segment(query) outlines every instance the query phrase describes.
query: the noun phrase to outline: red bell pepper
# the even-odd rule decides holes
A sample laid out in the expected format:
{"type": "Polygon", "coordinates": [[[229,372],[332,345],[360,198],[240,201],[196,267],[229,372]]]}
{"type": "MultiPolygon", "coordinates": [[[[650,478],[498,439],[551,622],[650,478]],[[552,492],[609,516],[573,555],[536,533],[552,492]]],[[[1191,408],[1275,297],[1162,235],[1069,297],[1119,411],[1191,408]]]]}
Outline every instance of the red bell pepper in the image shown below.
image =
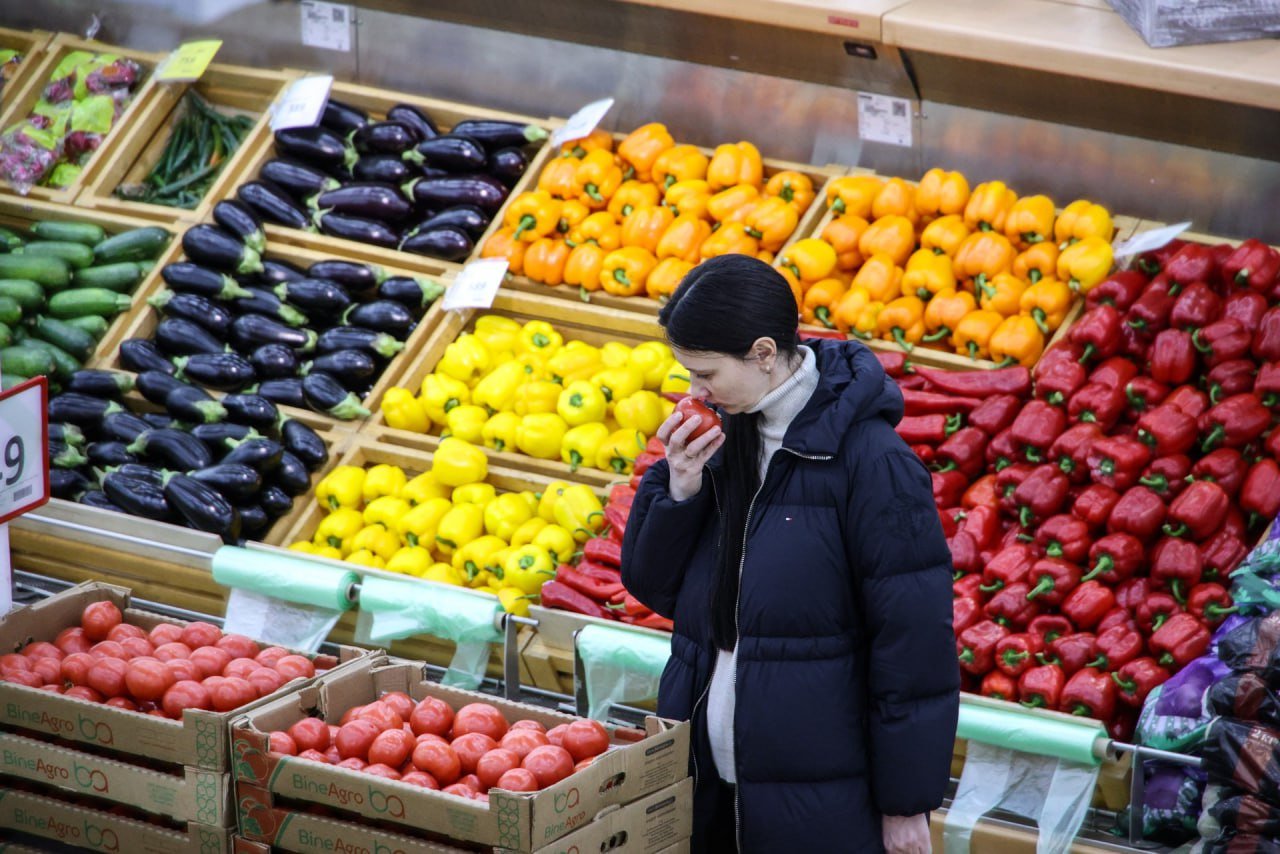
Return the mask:
{"type": "Polygon", "coordinates": [[[1074,483],[1087,483],[1089,475],[1088,455],[1094,443],[1103,438],[1102,428],[1097,423],[1081,422],[1069,427],[1054,441],[1049,451],[1049,462],[1057,464],[1058,468],[1074,483]]]}
{"type": "Polygon", "coordinates": [[[1248,471],[1249,465],[1240,451],[1234,448],[1220,448],[1202,457],[1191,467],[1190,476],[1195,480],[1203,480],[1217,483],[1229,497],[1234,498],[1240,491],[1248,471]]]}
{"type": "Polygon", "coordinates": [[[666,452],[665,444],[655,436],[647,441],[644,448],[644,452],[655,454],[661,456],[665,456],[666,452]]]}
{"type": "MultiPolygon", "coordinates": [[[[1138,721],[1140,716],[1138,710],[1125,706],[1118,706],[1110,721],[1106,722],[1105,727],[1108,736],[1115,741],[1125,743],[1132,743],[1138,721]]],[[[1117,696],[1120,691],[1117,687],[1117,696]]]]}
{"type": "Polygon", "coordinates": [[[1037,664],[1036,656],[1043,652],[1045,645],[1041,637],[1028,631],[1006,636],[998,642],[996,648],[995,667],[999,671],[1015,678],[1037,664]]]}
{"type": "Polygon", "coordinates": [[[1115,356],[1102,362],[1088,375],[1088,382],[1101,384],[1113,388],[1124,389],[1129,382],[1136,378],[1139,372],[1138,367],[1133,361],[1122,356],[1115,356]]]}
{"type": "Polygon", "coordinates": [[[959,413],[967,413],[982,402],[977,398],[927,391],[919,391],[907,389],[902,391],[905,415],[912,416],[935,414],[949,415],[959,413]]]}
{"type": "Polygon", "coordinates": [[[908,359],[905,353],[897,351],[872,351],[887,375],[896,379],[914,371],[914,366],[908,359]]]}
{"type": "Polygon", "coordinates": [[[996,478],[996,491],[1002,509],[1012,514],[1016,511],[1015,493],[1017,488],[1037,468],[1028,463],[1013,463],[998,471],[996,478]]]}
{"type": "Polygon", "coordinates": [[[1143,542],[1150,542],[1156,538],[1165,519],[1167,510],[1166,505],[1156,493],[1144,486],[1134,486],[1124,492],[1112,511],[1106,527],[1110,533],[1128,533],[1143,542]]]}
{"type": "Polygon", "coordinates": [[[1225,518],[1231,499],[1221,486],[1214,482],[1205,480],[1197,480],[1189,485],[1171,504],[1164,529],[1172,537],[1186,537],[1198,541],[1206,539],[1217,530],[1225,518]]]}
{"type": "Polygon", "coordinates": [[[1046,519],[1056,513],[1064,506],[1070,486],[1068,479],[1059,470],[1056,466],[1047,464],[1036,467],[1016,488],[1013,494],[1013,501],[1019,522],[1026,528],[1034,522],[1046,519]]]}
{"type": "Polygon", "coordinates": [[[1230,594],[1222,585],[1207,581],[1192,588],[1187,598],[1187,612],[1210,626],[1215,626],[1229,615],[1237,612],[1238,608],[1232,604],[1230,594]]]}
{"type": "Polygon", "coordinates": [[[1114,713],[1117,696],[1117,687],[1108,673],[1094,668],[1085,668],[1072,675],[1064,687],[1061,699],[1061,707],[1064,712],[1105,722],[1110,720],[1114,713]]]}
{"type": "Polygon", "coordinates": [[[1208,649],[1211,638],[1210,633],[1205,625],[1189,614],[1179,613],[1170,617],[1152,635],[1149,642],[1153,654],[1157,656],[1158,663],[1167,667],[1171,665],[1181,668],[1205,653],[1208,649]]]}
{"type": "Polygon", "coordinates": [[[1010,633],[1008,629],[990,620],[984,620],[969,627],[957,636],[957,653],[961,669],[971,674],[978,676],[986,673],[994,667],[995,649],[997,642],[1010,633]]]}
{"type": "Polygon", "coordinates": [[[996,435],[988,445],[984,455],[988,466],[998,473],[1014,463],[1018,456],[1018,449],[1012,437],[1012,430],[1007,428],[996,435]]]}
{"type": "Polygon", "coordinates": [[[620,568],[592,560],[584,557],[575,565],[571,567],[581,574],[608,584],[621,583],[620,568]]]}
{"type": "Polygon", "coordinates": [[[1208,410],[1199,420],[1199,430],[1206,436],[1200,445],[1205,453],[1221,445],[1239,448],[1260,437],[1271,425],[1271,413],[1254,394],[1241,394],[1230,397],[1208,410]]]}
{"type": "Polygon", "coordinates": [[[1099,632],[1097,639],[1098,659],[1090,664],[1106,671],[1115,671],[1142,655],[1145,651],[1145,643],[1141,634],[1134,629],[1120,624],[1099,632]]]}
{"type": "Polygon", "coordinates": [[[1121,311],[1126,311],[1141,294],[1147,284],[1147,277],[1136,271],[1127,270],[1115,272],[1086,293],[1086,304],[1090,307],[1100,304],[1109,304],[1121,311]]]}
{"type": "Polygon", "coordinates": [[[927,466],[931,466],[935,459],[936,452],[934,447],[924,444],[911,445],[911,451],[927,466]]]}
{"type": "Polygon", "coordinates": [[[1177,454],[1158,458],[1148,465],[1138,483],[1150,488],[1167,501],[1171,500],[1186,488],[1192,466],[1190,458],[1184,454],[1177,454]]]}
{"type": "Polygon", "coordinates": [[[937,508],[940,523],[945,537],[949,539],[958,532],[960,519],[963,515],[963,511],[954,508],[948,509],[937,508]]]}
{"type": "Polygon", "coordinates": [[[1116,605],[1114,594],[1109,587],[1097,581],[1090,581],[1079,584],[1065,599],[1060,609],[1065,616],[1074,622],[1077,627],[1084,630],[1092,630],[1116,605]]]}
{"type": "Polygon", "coordinates": [[[1226,532],[1237,538],[1242,539],[1247,535],[1248,531],[1247,521],[1243,513],[1233,504],[1229,509],[1218,532],[1215,533],[1226,532]]]}
{"type": "Polygon", "coordinates": [[[1263,315],[1251,343],[1251,353],[1259,361],[1267,362],[1280,360],[1280,306],[1274,306],[1263,315]]]}
{"type": "Polygon", "coordinates": [[[1136,617],[1140,605],[1145,602],[1152,591],[1150,579],[1144,576],[1135,577],[1116,585],[1117,604],[1136,617]]]}
{"type": "Polygon", "coordinates": [[[1206,326],[1213,322],[1220,316],[1222,308],[1222,298],[1204,282],[1198,281],[1187,286],[1178,296],[1171,311],[1169,320],[1171,328],[1190,331],[1206,326]]]}
{"type": "Polygon", "coordinates": [[[1189,385],[1184,385],[1172,390],[1163,402],[1174,407],[1197,419],[1208,410],[1210,405],[1207,394],[1189,385]]]}
{"type": "Polygon", "coordinates": [[[983,678],[978,692],[980,696],[1014,703],[1017,699],[1017,685],[1013,678],[998,670],[986,674],[983,678]]]}
{"type": "MultiPolygon", "coordinates": [[[[948,546],[951,552],[953,568],[957,574],[973,573],[981,567],[980,551],[973,537],[969,534],[961,530],[948,540],[948,546]]],[[[981,576],[975,576],[979,581],[981,576]]]]}
{"type": "Polygon", "coordinates": [[[1075,631],[1075,627],[1064,617],[1060,615],[1041,615],[1032,620],[1028,625],[1027,631],[1039,637],[1043,645],[1047,645],[1058,638],[1075,631]]]}
{"type": "Polygon", "coordinates": [[[1165,537],[1152,549],[1150,576],[1153,582],[1169,590],[1180,603],[1185,602],[1186,591],[1200,582],[1203,570],[1203,559],[1197,546],[1189,542],[1173,537],[1165,537]]]}
{"type": "Polygon", "coordinates": [[[1127,408],[1128,401],[1123,388],[1090,381],[1071,397],[1068,406],[1068,416],[1072,423],[1079,422],[1096,423],[1102,430],[1107,431],[1113,427],[1127,408]]]}
{"type": "Polygon", "coordinates": [[[624,538],[629,515],[630,508],[608,503],[604,509],[604,517],[609,530],[610,537],[621,543],[624,538]]]}
{"type": "Polygon", "coordinates": [[[1250,516],[1248,525],[1252,528],[1258,521],[1268,521],[1274,518],[1280,510],[1280,467],[1274,459],[1266,458],[1254,464],[1249,470],[1240,492],[1240,508],[1250,516]]]}
{"type": "Polygon", "coordinates": [[[600,604],[606,602],[614,595],[625,590],[620,579],[616,581],[605,581],[587,574],[569,565],[562,564],[556,568],[555,580],[591,598],[600,604]]]}
{"type": "Polygon", "coordinates": [[[544,581],[541,591],[541,601],[544,606],[608,620],[614,619],[614,612],[599,602],[559,580],[544,581]]]}
{"type": "Polygon", "coordinates": [[[1152,338],[1159,332],[1167,327],[1169,317],[1176,300],[1175,284],[1163,273],[1153,279],[1137,300],[1131,305],[1126,315],[1126,324],[1148,339],[1152,338]]]}
{"type": "Polygon", "coordinates": [[[981,603],[971,598],[954,598],[953,603],[953,630],[958,634],[975,624],[984,617],[981,603]]]}
{"type": "Polygon", "coordinates": [[[1148,338],[1127,323],[1121,325],[1120,336],[1120,342],[1117,354],[1140,363],[1145,363],[1150,342],[1148,338]]]}
{"type": "Polygon", "coordinates": [[[1003,547],[989,560],[982,571],[983,592],[996,592],[1012,584],[1024,581],[1036,559],[1036,552],[1029,544],[1019,543],[1003,547]]]}
{"type": "Polygon", "coordinates": [[[1221,530],[1200,546],[1205,568],[1204,577],[1208,579],[1225,578],[1244,559],[1249,550],[1240,537],[1227,530],[1221,530]]]}
{"type": "Polygon", "coordinates": [[[1208,366],[1212,367],[1231,360],[1238,359],[1249,353],[1252,335],[1237,321],[1225,317],[1191,333],[1193,343],[1208,366]]]}
{"type": "Polygon", "coordinates": [[[1043,462],[1049,449],[1067,426],[1066,414],[1061,409],[1041,400],[1032,400],[1023,407],[1010,428],[1012,439],[1021,450],[1026,460],[1035,463],[1043,462]]]}
{"type": "Polygon", "coordinates": [[[1122,321],[1122,316],[1115,306],[1100,302],[1086,311],[1071,327],[1068,337],[1069,342],[1083,349],[1078,361],[1085,363],[1095,360],[1102,360],[1115,355],[1119,348],[1119,334],[1122,321]]]}
{"type": "Polygon", "coordinates": [[[1036,532],[1034,542],[1048,557],[1059,558],[1074,564],[1082,564],[1088,555],[1090,531],[1085,522],[1069,514],[1058,514],[1047,519],[1036,532]]]}
{"type": "Polygon", "coordinates": [[[1205,379],[1208,385],[1210,402],[1215,405],[1228,397],[1252,391],[1255,386],[1255,378],[1258,368],[1251,359],[1242,358],[1219,363],[1211,368],[1205,379]]]}
{"type": "Polygon", "coordinates": [[[955,371],[916,365],[915,373],[922,377],[937,391],[952,395],[982,398],[996,394],[1010,394],[1021,396],[1029,392],[1031,387],[1031,373],[1025,366],[1015,366],[990,370],[955,371]]]}
{"type": "Polygon", "coordinates": [[[958,504],[960,499],[968,485],[968,478],[960,472],[952,470],[943,472],[931,472],[933,497],[936,505],[940,507],[949,507],[958,504]]]}
{"type": "Polygon", "coordinates": [[[1212,280],[1217,268],[1211,247],[1201,244],[1187,242],[1167,261],[1162,270],[1174,282],[1183,286],[1196,282],[1212,280]]]}
{"type": "Polygon", "coordinates": [[[1087,372],[1079,361],[1084,349],[1060,342],[1047,350],[1036,365],[1035,396],[1056,406],[1064,402],[1086,382],[1087,372]]]}
{"type": "Polygon", "coordinates": [[[1040,604],[1054,606],[1060,605],[1070,593],[1080,582],[1081,572],[1077,566],[1055,558],[1042,558],[1034,564],[1028,574],[1028,583],[1033,585],[1027,596],[1028,600],[1039,600],[1040,604]]]}
{"type": "Polygon", "coordinates": [[[1081,581],[1091,581],[1096,578],[1110,585],[1117,585],[1133,577],[1145,562],[1145,551],[1141,542],[1130,534],[1122,533],[1112,533],[1098,539],[1090,546],[1088,555],[1090,570],[1081,581]]]}
{"type": "Polygon", "coordinates": [[[619,567],[621,562],[621,546],[606,538],[594,537],[587,540],[583,549],[583,557],[588,560],[614,567],[619,567]]]}
{"type": "Polygon", "coordinates": [[[674,624],[672,620],[655,613],[651,613],[641,616],[622,616],[621,621],[633,625],[668,632],[674,632],[674,624]]]}
{"type": "Polygon", "coordinates": [[[963,424],[963,416],[957,413],[952,415],[935,414],[912,416],[904,416],[894,428],[897,433],[909,446],[922,444],[934,446],[942,443],[948,437],[960,429],[963,424]]]}
{"type": "Polygon", "coordinates": [[[896,382],[899,388],[904,391],[908,390],[921,391],[926,390],[928,385],[924,378],[913,373],[902,377],[896,378],[896,382]]]}
{"type": "Polygon", "coordinates": [[[1182,612],[1180,604],[1170,593],[1157,591],[1149,593],[1145,599],[1138,605],[1134,616],[1140,628],[1147,632],[1158,630],[1169,618],[1182,612]]]}
{"type": "Polygon", "coordinates": [[[1255,335],[1268,308],[1267,298],[1261,294],[1248,290],[1237,290],[1228,295],[1223,304],[1222,317],[1237,320],[1251,335],[1255,335]]]}
{"type": "Polygon", "coordinates": [[[1120,494],[1110,487],[1100,484],[1094,484],[1087,487],[1077,496],[1072,505],[1071,513],[1086,522],[1092,531],[1098,531],[1104,528],[1115,505],[1120,500],[1120,494]]]}
{"type": "Polygon", "coordinates": [[[976,573],[972,573],[959,578],[953,582],[953,598],[972,598],[976,600],[980,599],[981,593],[982,576],[976,573]]]}
{"type": "Polygon", "coordinates": [[[1140,708],[1151,691],[1168,680],[1170,674],[1165,668],[1161,667],[1155,659],[1150,657],[1141,657],[1124,665],[1111,676],[1118,689],[1119,700],[1134,708],[1140,708]]]}
{"type": "Polygon", "coordinates": [[[1152,458],[1151,452],[1146,445],[1136,439],[1126,436],[1109,436],[1096,442],[1087,457],[1092,481],[1114,487],[1118,490],[1125,490],[1136,484],[1143,470],[1152,458]]]}
{"type": "Polygon", "coordinates": [[[1117,626],[1132,630],[1137,630],[1137,623],[1133,619],[1131,614],[1124,608],[1118,605],[1101,620],[1095,630],[1099,636],[1117,626]]]}
{"type": "Polygon", "coordinates": [[[975,481],[968,487],[962,497],[961,504],[963,508],[970,509],[983,506],[998,509],[999,505],[998,495],[996,491],[996,474],[988,473],[975,481]]]}
{"type": "Polygon", "coordinates": [[[1198,436],[1196,419],[1176,407],[1166,403],[1149,410],[1139,417],[1137,424],[1137,439],[1151,448],[1151,453],[1158,457],[1185,454],[1194,447],[1198,436]]]}
{"type": "Polygon", "coordinates": [[[1160,273],[1169,261],[1187,242],[1176,238],[1165,245],[1157,249],[1139,255],[1135,263],[1138,268],[1151,277],[1160,273]]]}
{"type": "Polygon", "coordinates": [[[1264,444],[1263,449],[1266,454],[1273,458],[1280,459],[1280,430],[1272,430],[1268,435],[1264,444]]]}
{"type": "Polygon", "coordinates": [[[1018,683],[1020,702],[1030,708],[1043,708],[1053,710],[1057,710],[1066,678],[1061,668],[1050,664],[1031,668],[1020,677],[1018,683]]]}
{"type": "Polygon", "coordinates": [[[964,519],[960,526],[961,531],[970,535],[974,540],[979,550],[984,551],[991,549],[997,543],[1002,532],[998,508],[987,506],[973,507],[967,511],[964,519]]]}
{"type": "Polygon", "coordinates": [[[1029,585],[1020,581],[1011,584],[996,592],[986,604],[983,609],[987,617],[999,624],[1019,631],[1026,628],[1030,621],[1039,614],[1039,604],[1028,599],[1029,585]]]}
{"type": "Polygon", "coordinates": [[[1273,410],[1280,406],[1280,362],[1267,362],[1260,366],[1254,382],[1253,391],[1259,398],[1264,406],[1273,410]]]}
{"type": "Polygon", "coordinates": [[[629,508],[633,502],[636,494],[636,490],[625,483],[616,483],[610,490],[608,497],[608,503],[629,508]]]}
{"type": "Polygon", "coordinates": [[[1149,367],[1150,375],[1155,381],[1169,385],[1176,385],[1187,382],[1194,376],[1197,363],[1197,353],[1192,333],[1178,329],[1165,329],[1156,334],[1149,352],[1149,367]]]}
{"type": "Polygon", "coordinates": [[[967,481],[978,476],[983,471],[985,463],[984,454],[988,439],[986,434],[974,427],[965,427],[953,433],[937,448],[935,459],[942,467],[936,470],[944,472],[955,470],[963,474],[967,481]]]}
{"type": "Polygon", "coordinates": [[[1048,652],[1040,658],[1042,664],[1052,663],[1059,665],[1068,677],[1085,667],[1097,657],[1096,637],[1092,633],[1084,632],[1075,632],[1058,638],[1048,645],[1048,652]]]}
{"type": "Polygon", "coordinates": [[[1247,287],[1253,292],[1264,294],[1268,292],[1275,286],[1280,275],[1280,255],[1271,247],[1255,238],[1249,238],[1237,246],[1222,264],[1222,274],[1224,279],[1240,287],[1247,287]]]}
{"type": "Polygon", "coordinates": [[[637,473],[642,476],[653,464],[664,458],[664,456],[643,452],[637,455],[633,463],[633,473],[637,473]]]}
{"type": "Polygon", "coordinates": [[[1164,401],[1169,392],[1169,387],[1148,376],[1139,376],[1127,384],[1125,389],[1130,411],[1135,414],[1140,414],[1164,401]]]}
{"type": "Polygon", "coordinates": [[[993,437],[1011,425],[1022,407],[1022,400],[1018,396],[1009,394],[998,394],[987,398],[970,412],[967,419],[968,426],[974,427],[993,437]]]}

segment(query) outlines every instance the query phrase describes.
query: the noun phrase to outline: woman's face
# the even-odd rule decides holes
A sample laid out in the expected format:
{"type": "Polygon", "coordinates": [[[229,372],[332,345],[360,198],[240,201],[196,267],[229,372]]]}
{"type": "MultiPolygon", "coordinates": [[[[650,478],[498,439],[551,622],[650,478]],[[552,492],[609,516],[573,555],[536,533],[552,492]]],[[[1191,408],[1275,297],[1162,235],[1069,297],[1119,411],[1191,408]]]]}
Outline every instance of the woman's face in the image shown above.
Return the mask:
{"type": "Polygon", "coordinates": [[[677,359],[689,372],[691,396],[715,406],[729,414],[737,414],[750,410],[770,389],[774,353],[770,347],[754,349],[745,359],[727,354],[672,349],[677,359]]]}

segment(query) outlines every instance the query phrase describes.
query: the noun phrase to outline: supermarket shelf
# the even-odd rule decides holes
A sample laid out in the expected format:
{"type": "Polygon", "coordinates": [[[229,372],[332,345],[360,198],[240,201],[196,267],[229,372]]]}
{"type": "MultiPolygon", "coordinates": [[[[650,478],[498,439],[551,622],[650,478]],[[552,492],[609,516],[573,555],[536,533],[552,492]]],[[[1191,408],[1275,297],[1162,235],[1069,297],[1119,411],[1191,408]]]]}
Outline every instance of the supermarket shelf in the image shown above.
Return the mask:
{"type": "Polygon", "coordinates": [[[908,0],[838,0],[834,2],[819,0],[694,0],[623,0],[639,5],[686,11],[709,16],[729,18],[780,27],[877,40],[881,38],[882,19],[887,12],[907,4],[908,0]]]}

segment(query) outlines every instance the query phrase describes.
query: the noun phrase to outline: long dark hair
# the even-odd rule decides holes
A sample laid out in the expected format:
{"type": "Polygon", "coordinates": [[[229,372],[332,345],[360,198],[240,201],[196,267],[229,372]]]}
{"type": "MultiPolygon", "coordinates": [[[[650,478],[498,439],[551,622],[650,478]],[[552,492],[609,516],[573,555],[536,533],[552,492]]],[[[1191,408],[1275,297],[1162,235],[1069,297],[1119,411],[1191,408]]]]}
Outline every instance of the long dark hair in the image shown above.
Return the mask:
{"type": "MultiPolygon", "coordinates": [[[[769,265],[750,256],[736,255],[717,256],[698,265],[686,276],[658,316],[670,343],[681,350],[729,355],[741,359],[748,356],[754,343],[762,337],[772,338],[777,344],[780,360],[795,358],[798,346],[798,321],[796,301],[786,280],[769,265]]],[[[759,412],[726,415],[722,491],[717,494],[720,511],[718,562],[718,576],[711,605],[713,639],[718,648],[731,651],[737,640],[737,605],[740,567],[750,504],[760,485],[759,465],[762,452],[759,412]]]]}

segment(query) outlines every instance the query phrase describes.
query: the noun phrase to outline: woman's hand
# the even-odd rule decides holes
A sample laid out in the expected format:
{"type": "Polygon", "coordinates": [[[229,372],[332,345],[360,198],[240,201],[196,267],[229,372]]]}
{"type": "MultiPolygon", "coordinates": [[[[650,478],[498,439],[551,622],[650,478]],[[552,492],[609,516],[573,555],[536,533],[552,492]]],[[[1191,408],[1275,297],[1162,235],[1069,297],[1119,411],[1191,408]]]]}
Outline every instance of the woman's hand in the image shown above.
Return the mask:
{"type": "Polygon", "coordinates": [[[669,492],[674,500],[683,501],[697,494],[701,488],[703,468],[724,442],[725,436],[720,427],[715,426],[691,441],[689,437],[698,427],[702,420],[701,416],[695,415],[687,419],[677,410],[659,428],[655,436],[666,445],[666,457],[670,471],[669,492]]]}
{"type": "Polygon", "coordinates": [[[888,854],[928,854],[931,850],[931,839],[926,815],[922,813],[912,816],[896,816],[886,815],[882,816],[882,832],[884,845],[888,854]]]}

